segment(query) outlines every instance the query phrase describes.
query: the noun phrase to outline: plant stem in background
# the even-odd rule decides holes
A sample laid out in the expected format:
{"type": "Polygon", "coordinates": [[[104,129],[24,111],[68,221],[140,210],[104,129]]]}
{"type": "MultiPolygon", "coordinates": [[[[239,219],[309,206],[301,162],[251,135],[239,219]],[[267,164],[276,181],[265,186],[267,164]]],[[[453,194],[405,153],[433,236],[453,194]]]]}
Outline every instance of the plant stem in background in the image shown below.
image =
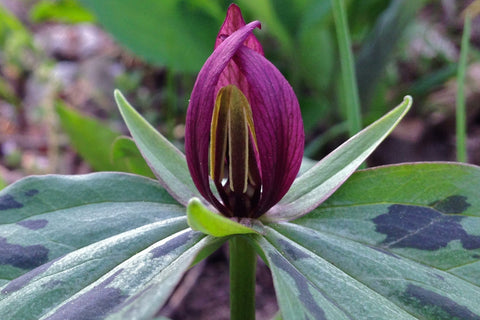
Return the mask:
{"type": "Polygon", "coordinates": [[[168,137],[173,140],[174,136],[173,132],[175,124],[178,99],[177,96],[177,85],[175,77],[175,72],[170,70],[166,71],[166,88],[167,102],[166,115],[165,113],[166,119],[166,123],[167,127],[168,137]]]}
{"type": "Polygon", "coordinates": [[[348,128],[347,123],[345,121],[331,127],[320,135],[311,141],[305,148],[304,152],[304,156],[309,158],[314,159],[315,156],[319,154],[321,150],[326,144],[339,136],[348,133],[348,128]]]}
{"type": "Polygon", "coordinates": [[[249,244],[247,239],[241,236],[234,236],[229,240],[230,252],[230,306],[231,320],[255,320],[255,285],[256,263],[256,254],[254,248],[249,244]]]}
{"type": "Polygon", "coordinates": [[[460,58],[459,60],[457,76],[457,85],[456,108],[456,145],[457,161],[462,162],[467,162],[466,137],[466,113],[465,92],[464,88],[467,63],[467,58],[469,47],[469,42],[471,30],[471,17],[468,11],[465,15],[464,28],[462,37],[460,58]]]}
{"type": "Polygon", "coordinates": [[[361,123],[360,102],[356,80],[353,56],[351,49],[351,43],[345,9],[343,0],[331,0],[336,29],[341,65],[341,75],[343,87],[344,99],[346,107],[347,120],[350,136],[352,136],[361,130],[361,123]]]}

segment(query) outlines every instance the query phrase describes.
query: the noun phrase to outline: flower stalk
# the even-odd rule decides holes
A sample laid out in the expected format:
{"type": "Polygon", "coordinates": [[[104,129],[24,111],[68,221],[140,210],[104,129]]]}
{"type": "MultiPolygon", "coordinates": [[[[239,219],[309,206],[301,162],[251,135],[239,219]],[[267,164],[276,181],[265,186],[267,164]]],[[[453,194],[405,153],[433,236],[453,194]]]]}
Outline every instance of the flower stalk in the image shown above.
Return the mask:
{"type": "Polygon", "coordinates": [[[229,240],[230,256],[230,311],[232,320],[255,320],[255,286],[256,264],[256,253],[254,249],[250,244],[247,239],[242,236],[234,236],[229,240]]]}

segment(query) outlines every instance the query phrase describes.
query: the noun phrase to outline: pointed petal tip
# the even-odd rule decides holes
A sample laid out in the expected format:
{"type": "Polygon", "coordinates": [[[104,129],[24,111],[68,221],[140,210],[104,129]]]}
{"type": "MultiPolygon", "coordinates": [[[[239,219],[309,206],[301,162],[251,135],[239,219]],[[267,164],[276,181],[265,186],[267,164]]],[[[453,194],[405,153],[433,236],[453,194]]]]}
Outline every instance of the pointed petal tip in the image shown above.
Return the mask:
{"type": "MultiPolygon", "coordinates": [[[[243,21],[243,24],[238,27],[240,27],[246,24],[244,21],[241,9],[240,8],[237,4],[233,3],[228,7],[224,24],[225,24],[226,21],[230,21],[232,19],[238,19],[239,21],[243,21]]],[[[260,27],[259,27],[260,29],[262,28],[260,27]]]]}
{"type": "Polygon", "coordinates": [[[231,4],[230,4],[227,10],[227,17],[230,14],[236,14],[240,13],[241,15],[241,10],[237,4],[233,3],[231,4]]]}
{"type": "MultiPolygon", "coordinates": [[[[236,4],[231,4],[228,9],[225,19],[217,35],[214,48],[217,48],[225,39],[231,35],[236,31],[246,25],[246,23],[242,15],[241,10],[236,4]]],[[[245,45],[263,55],[264,55],[263,49],[260,43],[252,33],[245,41],[245,45]]],[[[255,28],[261,29],[261,23],[258,21],[254,21],[249,23],[249,25],[253,23],[255,24],[255,28]]]]}
{"type": "Polygon", "coordinates": [[[185,148],[188,165],[192,178],[201,194],[211,202],[221,206],[211,192],[208,177],[208,150],[211,124],[216,88],[222,73],[247,38],[252,34],[252,30],[259,26],[260,22],[254,21],[237,30],[217,47],[205,63],[198,75],[191,95],[186,117],[185,140],[185,148]]]}

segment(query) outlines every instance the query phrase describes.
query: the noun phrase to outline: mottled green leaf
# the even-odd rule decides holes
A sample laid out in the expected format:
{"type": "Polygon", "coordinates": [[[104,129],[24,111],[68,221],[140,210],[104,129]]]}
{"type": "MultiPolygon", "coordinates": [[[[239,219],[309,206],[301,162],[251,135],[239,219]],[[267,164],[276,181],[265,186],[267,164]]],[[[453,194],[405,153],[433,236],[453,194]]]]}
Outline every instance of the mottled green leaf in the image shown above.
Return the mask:
{"type": "Polygon", "coordinates": [[[189,200],[194,197],[202,197],[196,188],[190,175],[184,154],[149,124],[126,100],[120,92],[116,89],[115,94],[116,102],[137,146],[156,176],[164,186],[179,202],[186,206],[189,200]]]}
{"type": "Polygon", "coordinates": [[[378,168],[357,172],[321,206],[309,214],[291,223],[272,223],[267,226],[265,237],[256,236],[257,242],[264,251],[272,271],[280,308],[285,319],[424,319],[449,320],[480,319],[480,222],[480,167],[447,163],[421,163],[378,168]]]}
{"type": "Polygon", "coordinates": [[[262,219],[266,221],[278,221],[295,219],[305,214],[316,207],[336,190],[376,148],[393,129],[403,117],[409,109],[412,103],[411,97],[407,96],[402,103],[389,113],[366,128],[351,138],[295,180],[290,189],[278,205],[268,212],[262,219]]]}
{"type": "MultiPolygon", "coordinates": [[[[157,242],[170,237],[186,228],[185,217],[177,217],[153,223],[110,237],[69,253],[62,257],[49,262],[12,281],[0,290],[0,319],[38,319],[48,311],[58,306],[81,290],[90,285],[101,283],[101,277],[113,270],[118,270],[118,265],[129,265],[134,261],[139,262],[139,252],[148,252],[148,247],[157,242]]],[[[98,303],[107,303],[106,299],[120,299],[121,295],[115,290],[110,290],[111,297],[107,297],[102,301],[97,296],[98,303]]],[[[83,306],[85,309],[92,308],[96,300],[83,306]]],[[[81,307],[77,306],[78,311],[70,314],[82,314],[81,307]]],[[[128,286],[138,283],[134,280],[132,284],[127,283],[124,285],[128,286]]],[[[101,305],[96,310],[102,310],[101,305]]],[[[110,300],[109,304],[115,302],[110,300]]]]}
{"type": "Polygon", "coordinates": [[[24,320],[33,319],[68,319],[70,315],[75,315],[76,319],[103,319],[110,317],[117,319],[151,319],[167,299],[181,277],[202,251],[211,252],[210,247],[217,248],[223,240],[206,236],[189,228],[184,208],[177,204],[156,181],[138,176],[119,173],[98,173],[78,176],[43,176],[26,178],[0,191],[0,272],[4,285],[0,290],[0,319],[24,320]]]}
{"type": "Polygon", "coordinates": [[[384,167],[362,171],[354,174],[335,194],[316,210],[295,222],[322,231],[346,237],[350,239],[389,250],[397,254],[430,266],[456,274],[480,286],[480,204],[480,168],[475,166],[449,163],[419,163],[384,167]]]}
{"type": "MultiPolygon", "coordinates": [[[[264,251],[272,273],[278,302],[284,320],[307,319],[326,319],[330,320],[357,319],[366,319],[370,316],[377,319],[415,319],[391,302],[352,277],[334,264],[322,257],[318,252],[321,247],[317,248],[320,244],[315,234],[307,232],[312,239],[308,238],[308,243],[315,247],[314,249],[308,248],[274,230],[267,227],[267,235],[263,238],[257,237],[258,244],[264,251]]],[[[280,225],[289,232],[290,237],[294,230],[292,225],[284,223],[280,225]]],[[[333,248],[336,254],[344,254],[337,248],[333,248]]]]}
{"type": "Polygon", "coordinates": [[[0,191],[0,279],[11,280],[27,272],[67,253],[126,231],[161,220],[185,216],[185,209],[177,204],[156,181],[138,176],[118,173],[97,173],[88,175],[70,176],[51,175],[26,178],[0,191]]]}
{"type": "Polygon", "coordinates": [[[261,244],[264,248],[273,274],[280,307],[285,319],[296,319],[303,314],[309,319],[440,319],[480,319],[480,288],[447,272],[432,268],[394,254],[383,249],[293,224],[283,223],[273,226],[261,244]]]}
{"type": "Polygon", "coordinates": [[[203,205],[199,199],[193,197],[190,201],[187,207],[187,211],[188,223],[191,228],[200,232],[217,237],[222,237],[237,234],[245,234],[256,233],[258,232],[240,223],[213,212],[203,205]]]}
{"type": "Polygon", "coordinates": [[[198,252],[203,248],[217,240],[187,229],[150,246],[119,265],[94,282],[90,284],[67,300],[57,305],[55,309],[45,315],[41,319],[52,319],[64,320],[66,315],[74,314],[81,319],[91,319],[95,317],[102,319],[151,319],[166,301],[185,271],[187,270],[198,252]]]}

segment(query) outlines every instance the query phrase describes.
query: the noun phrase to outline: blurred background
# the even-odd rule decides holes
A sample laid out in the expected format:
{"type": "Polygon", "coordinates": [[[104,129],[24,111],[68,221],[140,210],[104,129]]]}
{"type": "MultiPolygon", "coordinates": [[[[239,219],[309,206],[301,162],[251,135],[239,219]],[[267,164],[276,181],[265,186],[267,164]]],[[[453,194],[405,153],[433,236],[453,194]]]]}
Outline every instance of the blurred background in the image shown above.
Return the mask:
{"type": "MultiPolygon", "coordinates": [[[[98,171],[123,171],[153,176],[129,138],[113,99],[113,88],[119,88],[134,106],[161,132],[182,149],[186,108],[196,74],[212,51],[216,36],[230,1],[216,0],[0,0],[0,188],[28,175],[49,173],[76,174],[98,171]]],[[[413,109],[368,161],[369,166],[412,161],[455,161],[455,109],[457,93],[457,74],[464,23],[462,12],[472,0],[345,0],[361,106],[362,126],[366,126],[393,108],[408,94],[414,97],[413,109]]],[[[307,139],[305,155],[313,159],[320,159],[348,138],[345,98],[340,77],[340,60],[331,0],[238,0],[246,21],[260,20],[263,28],[254,32],[263,45],[266,57],[278,67],[293,86],[301,105],[307,139]]],[[[467,161],[480,166],[480,17],[473,17],[465,75],[465,91],[467,130],[467,161]]],[[[218,256],[211,259],[203,281],[197,281],[199,272],[190,273],[170,302],[166,313],[182,319],[179,304],[187,294],[183,287],[198,286],[200,291],[214,287],[228,289],[222,282],[228,281],[224,264],[217,266],[214,261],[224,259],[218,256]]],[[[228,317],[228,294],[219,290],[206,301],[192,298],[187,311],[208,310],[205,319],[228,317]],[[214,303],[219,313],[211,313],[207,303],[214,303]]],[[[275,314],[276,307],[268,271],[259,268],[259,293],[265,298],[259,300],[260,319],[275,314]]]]}
{"type": "MultiPolygon", "coordinates": [[[[183,141],[185,112],[196,74],[212,50],[215,38],[230,1],[218,0],[143,0],[139,2],[126,0],[0,0],[0,177],[3,186],[29,174],[59,173],[66,174],[105,170],[128,171],[149,175],[130,140],[118,137],[127,133],[113,100],[112,90],[119,88],[136,108],[157,128],[181,148],[183,141]]],[[[414,107],[392,135],[369,160],[369,166],[410,161],[455,160],[455,109],[457,69],[464,21],[461,12],[473,1],[445,0],[428,1],[380,0],[345,0],[361,103],[362,125],[366,126],[402,101],[403,96],[410,94],[414,99],[414,107]]],[[[246,21],[262,20],[262,29],[255,31],[264,47],[266,55],[283,73],[293,86],[301,105],[307,138],[306,156],[319,159],[348,138],[340,76],[340,62],[331,2],[326,0],[240,0],[236,3],[242,8],[246,21]]],[[[465,89],[467,106],[468,162],[480,165],[480,21],[478,17],[473,19],[467,63],[465,89]]]]}

